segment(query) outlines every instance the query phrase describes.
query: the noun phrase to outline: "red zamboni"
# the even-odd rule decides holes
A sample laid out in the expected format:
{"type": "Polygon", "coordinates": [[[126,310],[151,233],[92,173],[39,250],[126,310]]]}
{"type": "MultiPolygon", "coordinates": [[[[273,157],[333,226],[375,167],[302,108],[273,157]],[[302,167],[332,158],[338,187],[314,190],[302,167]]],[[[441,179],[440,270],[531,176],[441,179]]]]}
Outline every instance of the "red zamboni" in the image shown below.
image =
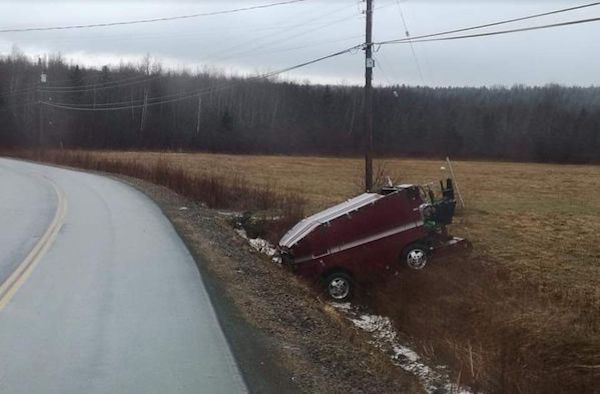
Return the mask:
{"type": "Polygon", "coordinates": [[[470,243],[464,239],[449,236],[446,228],[452,221],[456,205],[452,180],[448,179],[445,184],[440,181],[442,194],[441,198],[436,199],[431,189],[412,185],[402,185],[384,188],[378,193],[365,193],[307,218],[298,223],[280,240],[279,250],[283,263],[302,277],[322,280],[330,296],[337,301],[348,300],[352,295],[354,279],[370,275],[377,271],[387,270],[399,261],[412,269],[418,270],[423,269],[431,258],[454,248],[470,249],[470,243]]]}

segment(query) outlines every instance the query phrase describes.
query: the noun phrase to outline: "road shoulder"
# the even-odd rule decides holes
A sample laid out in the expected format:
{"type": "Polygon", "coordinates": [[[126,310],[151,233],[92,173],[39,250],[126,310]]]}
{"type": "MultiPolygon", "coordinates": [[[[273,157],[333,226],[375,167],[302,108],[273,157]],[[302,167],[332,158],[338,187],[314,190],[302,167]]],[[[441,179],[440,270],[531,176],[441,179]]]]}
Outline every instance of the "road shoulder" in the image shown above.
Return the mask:
{"type": "Polygon", "coordinates": [[[252,392],[269,393],[317,392],[340,393],[394,393],[422,391],[416,379],[392,365],[388,358],[368,343],[368,336],[351,325],[313,291],[295,277],[253,250],[228,225],[224,216],[162,187],[130,177],[116,176],[147,195],[154,200],[173,224],[195,258],[223,329],[248,386],[252,392]]]}

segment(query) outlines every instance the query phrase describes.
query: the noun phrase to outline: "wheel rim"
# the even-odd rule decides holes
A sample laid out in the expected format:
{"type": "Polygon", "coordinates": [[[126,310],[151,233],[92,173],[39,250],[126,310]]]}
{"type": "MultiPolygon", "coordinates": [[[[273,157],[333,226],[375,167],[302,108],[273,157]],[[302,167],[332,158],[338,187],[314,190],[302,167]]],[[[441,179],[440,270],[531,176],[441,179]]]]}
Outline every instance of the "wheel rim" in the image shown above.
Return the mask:
{"type": "Polygon", "coordinates": [[[419,249],[415,249],[410,251],[407,255],[407,263],[410,268],[417,270],[423,269],[427,262],[427,255],[423,250],[419,249]]]}
{"type": "Polygon", "coordinates": [[[346,279],[337,277],[331,280],[328,286],[328,290],[330,295],[333,299],[340,300],[345,298],[348,296],[350,289],[350,284],[346,279]]]}

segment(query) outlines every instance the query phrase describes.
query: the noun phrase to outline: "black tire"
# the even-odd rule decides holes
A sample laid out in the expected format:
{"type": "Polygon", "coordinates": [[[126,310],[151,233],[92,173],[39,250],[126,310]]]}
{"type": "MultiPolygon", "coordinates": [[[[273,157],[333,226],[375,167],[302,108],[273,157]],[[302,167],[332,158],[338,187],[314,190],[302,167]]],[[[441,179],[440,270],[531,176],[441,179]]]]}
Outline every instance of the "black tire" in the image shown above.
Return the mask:
{"type": "Polygon", "coordinates": [[[326,277],[325,282],[325,289],[329,298],[337,302],[344,302],[349,301],[352,297],[353,292],[354,288],[354,284],[352,279],[350,275],[346,273],[341,271],[337,271],[330,274],[326,277]]]}
{"type": "Polygon", "coordinates": [[[426,266],[429,261],[430,255],[430,248],[425,245],[421,243],[414,243],[405,248],[401,256],[401,263],[410,269],[415,270],[422,270],[426,266]]]}

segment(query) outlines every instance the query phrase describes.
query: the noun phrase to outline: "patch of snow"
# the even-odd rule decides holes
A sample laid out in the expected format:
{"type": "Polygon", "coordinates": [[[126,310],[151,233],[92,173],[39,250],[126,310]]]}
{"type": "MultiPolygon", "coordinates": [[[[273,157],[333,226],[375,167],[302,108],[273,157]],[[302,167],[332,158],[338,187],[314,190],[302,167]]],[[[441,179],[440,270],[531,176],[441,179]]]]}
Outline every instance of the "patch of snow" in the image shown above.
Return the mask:
{"type": "Polygon", "coordinates": [[[283,216],[277,215],[275,216],[267,216],[263,218],[266,220],[275,221],[279,220],[283,218],[283,216]]]}
{"type": "Polygon", "coordinates": [[[341,310],[342,310],[345,312],[351,312],[352,310],[352,306],[350,302],[346,302],[344,303],[334,303],[333,305],[336,309],[341,310]]]}
{"type": "Polygon", "coordinates": [[[217,211],[218,214],[224,216],[229,217],[233,217],[240,216],[241,214],[240,212],[232,211],[217,211]]]}
{"type": "Polygon", "coordinates": [[[390,356],[394,364],[407,371],[415,375],[421,382],[426,392],[430,393],[440,394],[444,393],[471,394],[472,392],[467,386],[459,386],[451,382],[447,374],[443,371],[445,367],[440,366],[435,369],[425,364],[421,357],[412,349],[400,343],[397,333],[391,321],[388,317],[363,313],[360,312],[349,303],[333,303],[332,305],[337,309],[343,312],[350,321],[359,328],[369,333],[372,337],[372,344],[390,356]]]}
{"type": "Polygon", "coordinates": [[[178,209],[181,211],[185,211],[189,209],[188,207],[184,206],[183,206],[178,209]]]}
{"type": "Polygon", "coordinates": [[[252,247],[261,253],[263,253],[270,257],[274,256],[276,253],[276,249],[267,241],[263,239],[259,238],[254,238],[256,239],[249,239],[249,242],[252,247]]]}
{"type": "Polygon", "coordinates": [[[281,258],[277,255],[277,251],[275,247],[270,243],[268,241],[261,238],[255,238],[253,239],[248,237],[246,231],[243,229],[235,229],[236,233],[247,241],[255,250],[272,258],[272,262],[281,263],[281,258]]]}

